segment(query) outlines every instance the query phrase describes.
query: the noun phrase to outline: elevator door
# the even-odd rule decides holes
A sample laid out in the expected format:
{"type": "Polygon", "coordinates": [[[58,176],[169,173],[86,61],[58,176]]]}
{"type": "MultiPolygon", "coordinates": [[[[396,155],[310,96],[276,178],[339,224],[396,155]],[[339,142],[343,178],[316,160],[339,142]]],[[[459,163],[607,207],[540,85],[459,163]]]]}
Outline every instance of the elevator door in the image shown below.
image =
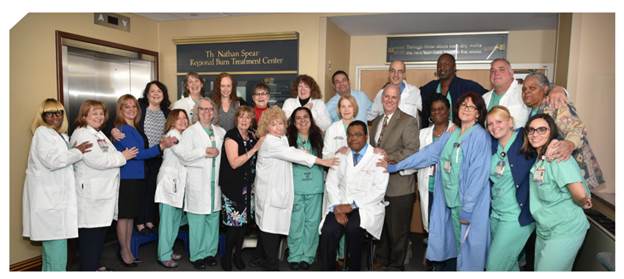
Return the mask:
{"type": "Polygon", "coordinates": [[[108,53],[63,45],[63,84],[64,104],[68,113],[69,126],[70,134],[75,128],[74,122],[78,114],[80,105],[84,101],[90,99],[101,101],[105,104],[108,114],[108,121],[102,129],[108,135],[116,115],[116,102],[119,97],[125,94],[130,94],[139,99],[142,95],[142,91],[148,82],[155,79],[155,62],[139,59],[140,55],[126,52],[108,53]]]}

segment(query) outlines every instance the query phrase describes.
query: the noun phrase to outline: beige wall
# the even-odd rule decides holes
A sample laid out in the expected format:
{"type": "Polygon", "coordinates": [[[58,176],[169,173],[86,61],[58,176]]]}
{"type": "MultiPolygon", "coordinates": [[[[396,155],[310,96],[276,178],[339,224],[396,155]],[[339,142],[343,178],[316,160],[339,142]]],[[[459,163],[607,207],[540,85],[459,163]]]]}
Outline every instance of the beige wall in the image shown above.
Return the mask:
{"type": "Polygon", "coordinates": [[[349,71],[350,41],[350,36],[328,19],[326,26],[326,39],[324,61],[325,64],[324,69],[325,88],[323,89],[325,100],[329,100],[335,93],[332,85],[332,81],[331,77],[334,72],[338,70],[349,71]]]}
{"type": "Polygon", "coordinates": [[[567,76],[568,88],[572,95],[572,99],[577,108],[579,114],[588,130],[590,142],[605,176],[606,185],[600,190],[607,193],[615,193],[615,91],[615,14],[586,14],[573,14],[570,43],[569,71],[567,76]]]}
{"type": "Polygon", "coordinates": [[[233,35],[263,33],[288,32],[294,31],[299,32],[299,73],[311,75],[318,83],[320,87],[324,89],[323,71],[321,67],[321,49],[324,49],[324,39],[321,35],[322,14],[267,14],[263,15],[256,15],[229,17],[205,20],[163,22],[159,24],[160,77],[162,82],[169,86],[170,98],[175,99],[177,90],[176,79],[176,48],[173,38],[198,37],[224,35],[233,35]]]}
{"type": "MultiPolygon", "coordinates": [[[[555,52],[556,30],[528,30],[524,31],[510,31],[508,38],[508,47],[507,58],[514,64],[545,63],[554,63],[555,52]]],[[[349,74],[355,77],[355,67],[366,65],[384,65],[386,57],[386,36],[351,36],[351,45],[349,74]]]]}
{"type": "Polygon", "coordinates": [[[21,215],[22,197],[22,192],[31,138],[29,128],[38,104],[46,98],[57,98],[55,39],[55,30],[72,33],[155,51],[157,47],[157,25],[153,22],[140,17],[130,15],[132,32],[128,33],[109,28],[93,25],[93,13],[81,14],[28,14],[10,30],[10,140],[10,239],[10,263],[15,263],[36,256],[40,254],[40,246],[34,246],[27,240],[21,237],[22,229],[21,215]]]}

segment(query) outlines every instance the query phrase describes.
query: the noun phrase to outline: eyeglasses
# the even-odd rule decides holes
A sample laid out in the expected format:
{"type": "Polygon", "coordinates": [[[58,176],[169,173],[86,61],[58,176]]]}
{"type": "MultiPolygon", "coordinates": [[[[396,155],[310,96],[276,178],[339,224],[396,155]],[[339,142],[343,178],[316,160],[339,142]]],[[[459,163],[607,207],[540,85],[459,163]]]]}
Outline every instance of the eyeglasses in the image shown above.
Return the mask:
{"type": "Polygon", "coordinates": [[[536,131],[539,135],[543,135],[548,131],[550,130],[548,129],[550,128],[542,126],[544,127],[533,128],[531,127],[527,129],[528,136],[529,135],[533,135],[536,131]]]}
{"type": "Polygon", "coordinates": [[[405,72],[404,70],[400,69],[399,70],[395,69],[389,69],[389,72],[393,74],[395,73],[404,74],[405,72]]]}
{"type": "Polygon", "coordinates": [[[47,111],[42,113],[43,117],[51,117],[53,116],[58,117],[62,117],[64,112],[63,110],[59,110],[55,111],[47,111]]]}
{"type": "Polygon", "coordinates": [[[257,96],[267,96],[271,94],[268,93],[257,93],[253,95],[257,96]]]}
{"type": "Polygon", "coordinates": [[[305,116],[301,117],[295,117],[295,121],[308,121],[310,118],[311,117],[305,116]]]}
{"type": "Polygon", "coordinates": [[[211,107],[198,107],[198,110],[201,111],[213,111],[213,108],[211,107]]]}
{"type": "Polygon", "coordinates": [[[469,105],[462,103],[460,106],[460,108],[468,112],[472,112],[478,109],[477,108],[477,107],[473,105],[469,105]]]}

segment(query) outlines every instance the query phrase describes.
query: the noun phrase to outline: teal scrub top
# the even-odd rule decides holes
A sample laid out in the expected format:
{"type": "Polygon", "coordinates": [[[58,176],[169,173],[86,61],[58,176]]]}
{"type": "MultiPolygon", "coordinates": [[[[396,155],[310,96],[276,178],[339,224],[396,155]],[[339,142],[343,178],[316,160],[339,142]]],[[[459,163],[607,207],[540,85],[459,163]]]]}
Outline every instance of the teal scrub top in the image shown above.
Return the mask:
{"type": "MultiPolygon", "coordinates": [[[[428,187],[428,191],[430,192],[434,192],[435,178],[435,169],[437,166],[438,165],[434,165],[434,170],[430,176],[429,174],[428,187]]],[[[432,136],[432,143],[438,140],[439,138],[440,137],[432,136]]]]}
{"type": "MultiPolygon", "coordinates": [[[[451,94],[451,90],[447,91],[446,96],[447,100],[449,101],[450,107],[451,108],[453,108],[453,104],[451,94]]],[[[438,83],[437,90],[436,88],[436,93],[441,94],[441,83],[438,83]]],[[[453,111],[454,110],[450,109],[449,112],[449,121],[452,121],[453,111]]]]}
{"type": "MultiPolygon", "coordinates": [[[[294,193],[298,195],[313,194],[323,193],[324,189],[323,187],[324,183],[323,181],[324,177],[323,169],[318,165],[313,165],[310,169],[306,166],[297,164],[293,164],[293,171],[294,193]]],[[[313,155],[311,143],[307,139],[305,140],[298,135],[297,138],[297,146],[308,153],[313,155]]]]}
{"type": "MultiPolygon", "coordinates": [[[[211,183],[210,187],[211,191],[211,201],[214,201],[215,189],[216,167],[216,157],[212,157],[214,158],[211,158],[212,163],[211,174],[211,183]]],[[[216,148],[216,142],[213,129],[204,127],[204,131],[206,132],[210,139],[210,146],[214,148],[215,146],[216,148]]],[[[211,202],[211,211],[214,211],[214,202],[211,202]]]]}
{"type": "Polygon", "coordinates": [[[461,142],[463,138],[471,132],[474,127],[473,125],[462,135],[460,135],[461,129],[457,128],[451,135],[444,148],[441,155],[440,165],[438,166],[441,168],[443,191],[448,208],[453,208],[461,206],[461,203],[459,189],[459,179],[461,168],[461,164],[463,156],[461,150],[461,142]]]}
{"type": "Polygon", "coordinates": [[[549,162],[543,159],[536,161],[530,171],[530,211],[537,224],[536,231],[538,236],[544,239],[569,235],[575,235],[584,234],[589,227],[589,224],[582,208],[575,203],[567,187],[568,184],[581,181],[587,193],[589,193],[586,183],[581,175],[579,166],[572,156],[568,160],[557,162],[556,160],[549,162]],[[540,179],[540,172],[543,172],[543,179],[540,179]]]}
{"type": "Polygon", "coordinates": [[[492,181],[491,196],[491,205],[492,209],[491,214],[491,218],[503,221],[517,221],[521,211],[516,198],[516,189],[511,170],[509,166],[508,155],[508,150],[515,140],[518,132],[514,131],[510,139],[504,147],[499,144],[496,153],[492,155],[490,173],[490,180],[492,181]]]}
{"type": "Polygon", "coordinates": [[[487,108],[488,110],[488,111],[493,107],[497,105],[499,105],[500,101],[504,95],[504,94],[499,96],[499,95],[494,92],[492,92],[490,101],[487,108]]]}

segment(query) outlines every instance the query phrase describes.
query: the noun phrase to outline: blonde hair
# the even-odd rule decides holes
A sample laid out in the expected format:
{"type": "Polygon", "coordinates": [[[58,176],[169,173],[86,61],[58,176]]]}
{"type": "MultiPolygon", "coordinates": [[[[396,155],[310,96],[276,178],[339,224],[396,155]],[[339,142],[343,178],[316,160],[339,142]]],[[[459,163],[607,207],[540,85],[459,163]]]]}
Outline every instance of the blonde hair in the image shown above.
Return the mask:
{"type": "Polygon", "coordinates": [[[63,105],[55,99],[49,98],[43,101],[40,105],[36,115],[33,120],[31,127],[31,131],[34,135],[35,130],[40,126],[44,126],[55,129],[60,133],[67,133],[68,122],[65,110],[63,105]],[[63,121],[61,125],[58,130],[51,126],[47,124],[43,118],[43,114],[47,112],[55,112],[58,111],[63,111],[63,121]]]}
{"type": "Polygon", "coordinates": [[[282,109],[275,105],[264,111],[259,121],[257,133],[259,137],[265,136],[268,132],[268,127],[270,123],[276,120],[281,120],[286,127],[287,123],[287,119],[282,109]]]}
{"type": "Polygon", "coordinates": [[[133,127],[139,129],[140,121],[142,116],[141,109],[137,100],[134,96],[129,94],[125,94],[120,97],[117,101],[116,106],[116,117],[114,121],[114,127],[120,127],[125,124],[128,124],[122,112],[122,107],[125,103],[125,102],[129,100],[133,101],[136,107],[137,113],[136,117],[132,120],[133,124],[133,127]]]}
{"type": "Polygon", "coordinates": [[[193,117],[192,118],[192,123],[190,124],[195,124],[198,120],[199,122],[199,117],[198,108],[199,104],[202,100],[207,101],[212,105],[213,109],[213,116],[211,122],[211,124],[217,124],[219,119],[218,109],[216,104],[215,103],[211,98],[207,97],[201,97],[196,103],[192,110],[193,117]]]}
{"type": "Polygon", "coordinates": [[[359,107],[355,98],[351,95],[347,96],[341,96],[337,104],[337,113],[339,116],[341,120],[343,117],[340,112],[340,105],[343,100],[348,100],[352,105],[354,109],[354,113],[353,118],[354,120],[358,114],[359,108],[359,107]]]}
{"type": "Polygon", "coordinates": [[[488,112],[486,117],[491,115],[498,116],[504,119],[511,119],[512,121],[512,126],[516,127],[515,126],[515,121],[509,110],[505,106],[497,105],[493,107],[492,107],[489,112],[488,112]]]}

